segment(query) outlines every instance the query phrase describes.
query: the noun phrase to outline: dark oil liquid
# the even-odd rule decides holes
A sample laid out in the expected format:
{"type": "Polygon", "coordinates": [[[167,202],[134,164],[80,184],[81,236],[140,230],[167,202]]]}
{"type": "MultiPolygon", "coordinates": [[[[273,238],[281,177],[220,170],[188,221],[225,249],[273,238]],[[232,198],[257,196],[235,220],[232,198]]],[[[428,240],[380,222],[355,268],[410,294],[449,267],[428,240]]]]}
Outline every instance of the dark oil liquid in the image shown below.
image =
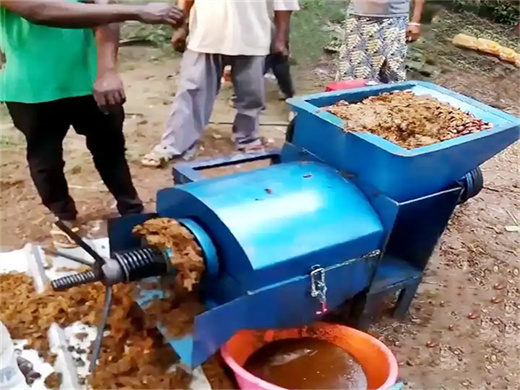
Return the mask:
{"type": "Polygon", "coordinates": [[[327,341],[313,338],[301,338],[299,339],[282,339],[267,344],[258,350],[247,359],[244,368],[252,374],[272,384],[288,389],[367,390],[366,376],[360,364],[345,350],[327,341]]]}

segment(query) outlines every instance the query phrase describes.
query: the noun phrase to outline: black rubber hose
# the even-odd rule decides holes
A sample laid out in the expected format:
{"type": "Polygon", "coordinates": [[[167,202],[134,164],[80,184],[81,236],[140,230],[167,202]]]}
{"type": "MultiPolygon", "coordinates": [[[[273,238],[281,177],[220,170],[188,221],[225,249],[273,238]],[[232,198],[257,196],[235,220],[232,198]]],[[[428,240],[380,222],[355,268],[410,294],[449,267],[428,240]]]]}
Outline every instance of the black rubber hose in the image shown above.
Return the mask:
{"type": "Polygon", "coordinates": [[[95,282],[99,281],[98,277],[96,276],[94,272],[90,271],[85,271],[87,272],[78,273],[62,277],[51,281],[51,285],[54,290],[59,291],[68,289],[72,287],[95,282]]]}
{"type": "Polygon", "coordinates": [[[463,204],[480,193],[484,186],[484,181],[483,174],[479,166],[473,170],[469,172],[461,179],[460,183],[463,188],[459,201],[459,204],[463,204]]]}
{"type": "Polygon", "coordinates": [[[119,264],[125,275],[125,281],[128,282],[144,279],[153,276],[157,276],[165,274],[168,269],[168,260],[163,253],[150,247],[149,247],[125,252],[114,253],[114,258],[119,264]]]}

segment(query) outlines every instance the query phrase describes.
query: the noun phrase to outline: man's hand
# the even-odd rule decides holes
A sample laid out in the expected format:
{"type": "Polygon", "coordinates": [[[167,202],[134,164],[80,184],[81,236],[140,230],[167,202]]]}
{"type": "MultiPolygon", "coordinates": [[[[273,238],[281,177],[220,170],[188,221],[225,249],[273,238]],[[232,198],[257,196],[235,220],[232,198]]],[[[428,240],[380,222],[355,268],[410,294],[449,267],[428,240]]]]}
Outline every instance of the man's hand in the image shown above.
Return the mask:
{"type": "Polygon", "coordinates": [[[171,41],[171,43],[175,51],[182,53],[186,50],[186,46],[188,34],[188,28],[187,26],[183,26],[179,28],[172,34],[171,41]]]}
{"type": "Polygon", "coordinates": [[[168,24],[174,27],[178,27],[184,22],[185,16],[181,9],[168,3],[150,3],[143,6],[142,7],[139,13],[139,21],[148,24],[168,24]]]}
{"type": "Polygon", "coordinates": [[[107,112],[110,107],[117,106],[124,104],[126,100],[123,84],[119,76],[115,70],[103,72],[96,78],[94,85],[94,97],[99,107],[103,112],[107,112]]]}
{"type": "Polygon", "coordinates": [[[275,38],[273,45],[273,50],[274,54],[275,54],[285,57],[289,55],[287,40],[284,38],[275,38]]]}
{"type": "Polygon", "coordinates": [[[407,27],[406,36],[407,43],[408,42],[415,42],[420,36],[421,31],[421,27],[420,23],[418,23],[410,22],[407,27]]]}

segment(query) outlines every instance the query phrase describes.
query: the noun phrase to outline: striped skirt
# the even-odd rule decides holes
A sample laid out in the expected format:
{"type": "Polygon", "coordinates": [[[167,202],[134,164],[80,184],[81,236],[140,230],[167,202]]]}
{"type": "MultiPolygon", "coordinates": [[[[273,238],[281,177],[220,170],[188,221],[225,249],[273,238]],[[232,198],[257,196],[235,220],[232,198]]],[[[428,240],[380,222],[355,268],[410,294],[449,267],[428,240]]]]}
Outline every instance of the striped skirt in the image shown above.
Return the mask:
{"type": "Polygon", "coordinates": [[[405,64],[407,51],[406,32],[408,20],[407,16],[382,18],[350,15],[346,19],[345,36],[339,52],[338,69],[336,80],[355,79],[366,79],[377,82],[388,83],[402,81],[406,79],[406,71],[405,64]]]}

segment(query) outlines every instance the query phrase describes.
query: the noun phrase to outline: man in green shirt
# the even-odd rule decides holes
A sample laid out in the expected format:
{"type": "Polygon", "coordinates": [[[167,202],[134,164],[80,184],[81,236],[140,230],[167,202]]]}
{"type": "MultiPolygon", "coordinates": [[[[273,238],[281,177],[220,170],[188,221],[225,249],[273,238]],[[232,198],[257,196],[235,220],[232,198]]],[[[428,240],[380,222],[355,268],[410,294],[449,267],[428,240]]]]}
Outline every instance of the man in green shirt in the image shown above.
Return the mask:
{"type": "MultiPolygon", "coordinates": [[[[167,24],[178,27],[183,21],[184,15],[177,7],[166,3],[151,3],[143,6],[110,4],[97,0],[95,4],[80,3],[75,0],[0,0],[0,51],[5,55],[5,62],[0,71],[0,102],[5,103],[15,126],[24,134],[27,144],[27,159],[31,176],[44,205],[58,218],[73,226],[78,213],[70,195],[65,177],[62,143],[70,126],[79,134],[84,135],[96,168],[105,184],[116,199],[118,210],[122,215],[142,212],[143,206],[134,187],[125,155],[125,142],[123,132],[124,111],[122,106],[125,100],[123,86],[116,69],[119,33],[116,23],[131,20],[152,24],[167,24]]],[[[64,247],[74,245],[55,226],[51,232],[56,245],[64,247]]]]}

